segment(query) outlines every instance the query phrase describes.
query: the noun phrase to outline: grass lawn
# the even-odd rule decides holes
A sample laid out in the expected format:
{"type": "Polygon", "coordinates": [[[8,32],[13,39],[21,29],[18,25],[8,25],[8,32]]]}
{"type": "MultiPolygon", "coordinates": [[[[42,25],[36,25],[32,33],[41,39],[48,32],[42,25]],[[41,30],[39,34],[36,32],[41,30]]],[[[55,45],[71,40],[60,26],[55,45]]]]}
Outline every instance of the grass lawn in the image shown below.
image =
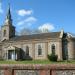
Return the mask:
{"type": "Polygon", "coordinates": [[[48,60],[36,60],[26,61],[28,60],[20,61],[13,61],[9,60],[11,61],[0,61],[0,64],[75,64],[75,61],[64,61],[56,62],[52,62],[48,60]]]}

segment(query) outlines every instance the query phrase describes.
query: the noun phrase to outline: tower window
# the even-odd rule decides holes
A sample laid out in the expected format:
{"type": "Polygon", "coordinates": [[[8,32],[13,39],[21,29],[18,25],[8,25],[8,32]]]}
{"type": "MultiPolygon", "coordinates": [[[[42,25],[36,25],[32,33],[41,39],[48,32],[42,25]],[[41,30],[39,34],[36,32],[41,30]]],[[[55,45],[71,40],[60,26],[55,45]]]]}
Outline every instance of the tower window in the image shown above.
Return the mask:
{"type": "Polygon", "coordinates": [[[4,36],[6,36],[6,30],[4,30],[4,36]]]}
{"type": "Polygon", "coordinates": [[[26,55],[29,55],[29,48],[30,47],[26,46],[26,55]]]}
{"type": "Polygon", "coordinates": [[[38,45],[38,55],[42,55],[42,49],[40,45],[38,45]]]}
{"type": "Polygon", "coordinates": [[[55,45],[53,43],[51,47],[52,53],[53,54],[55,54],[55,45]]]}

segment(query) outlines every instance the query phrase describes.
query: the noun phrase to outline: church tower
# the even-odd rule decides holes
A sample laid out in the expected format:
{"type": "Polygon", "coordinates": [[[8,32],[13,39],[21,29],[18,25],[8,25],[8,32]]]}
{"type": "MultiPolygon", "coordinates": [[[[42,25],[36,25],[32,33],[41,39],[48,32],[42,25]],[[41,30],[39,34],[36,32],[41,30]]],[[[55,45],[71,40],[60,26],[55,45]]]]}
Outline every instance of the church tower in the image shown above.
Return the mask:
{"type": "Polygon", "coordinates": [[[12,24],[12,21],[10,8],[9,6],[8,10],[5,20],[4,24],[1,28],[1,32],[2,42],[4,40],[8,40],[13,37],[15,37],[15,28],[12,24]]]}

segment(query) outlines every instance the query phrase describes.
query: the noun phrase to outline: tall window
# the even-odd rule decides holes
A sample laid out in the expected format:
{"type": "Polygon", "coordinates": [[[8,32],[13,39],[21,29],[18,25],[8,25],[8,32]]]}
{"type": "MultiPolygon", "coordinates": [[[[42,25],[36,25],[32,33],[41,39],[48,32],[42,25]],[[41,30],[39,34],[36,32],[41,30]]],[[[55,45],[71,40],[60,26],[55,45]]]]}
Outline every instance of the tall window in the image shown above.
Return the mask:
{"type": "Polygon", "coordinates": [[[6,35],[6,31],[5,29],[3,34],[4,34],[5,37],[6,35]]]}
{"type": "Polygon", "coordinates": [[[29,48],[30,47],[26,46],[26,55],[29,55],[29,48]]]}
{"type": "Polygon", "coordinates": [[[38,45],[38,55],[42,55],[42,50],[41,45],[38,45]]]}
{"type": "Polygon", "coordinates": [[[55,45],[53,43],[51,47],[52,53],[53,54],[55,54],[55,45]]]}

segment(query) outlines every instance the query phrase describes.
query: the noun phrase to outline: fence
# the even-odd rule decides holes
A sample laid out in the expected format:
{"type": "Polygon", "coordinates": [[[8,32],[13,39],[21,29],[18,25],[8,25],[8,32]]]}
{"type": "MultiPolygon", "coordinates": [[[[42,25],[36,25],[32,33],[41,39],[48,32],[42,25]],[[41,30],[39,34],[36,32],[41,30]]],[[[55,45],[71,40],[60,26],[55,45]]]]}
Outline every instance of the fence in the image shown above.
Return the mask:
{"type": "Polygon", "coordinates": [[[30,64],[26,65],[27,64],[23,65],[25,64],[17,64],[11,65],[13,64],[8,65],[6,64],[2,64],[4,65],[0,65],[0,75],[75,75],[75,65],[73,64],[50,64],[52,65],[48,64],[50,65],[44,65],[40,64],[36,65],[38,64],[34,65],[30,64]]]}

